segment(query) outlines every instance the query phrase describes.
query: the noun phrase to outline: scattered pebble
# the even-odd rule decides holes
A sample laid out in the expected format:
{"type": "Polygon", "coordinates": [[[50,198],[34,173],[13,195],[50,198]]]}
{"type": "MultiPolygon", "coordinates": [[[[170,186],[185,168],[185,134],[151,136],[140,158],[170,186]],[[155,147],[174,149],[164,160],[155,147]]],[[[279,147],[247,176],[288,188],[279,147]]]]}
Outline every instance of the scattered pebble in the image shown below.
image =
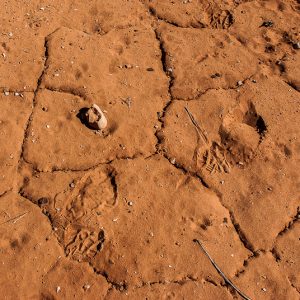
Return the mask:
{"type": "Polygon", "coordinates": [[[87,284],[86,283],[83,287],[83,288],[85,291],[89,289],[90,289],[91,285],[87,284]]]}
{"type": "Polygon", "coordinates": [[[46,127],[47,128],[49,129],[50,127],[51,126],[47,124],[46,127]]]}
{"type": "Polygon", "coordinates": [[[9,92],[8,91],[4,91],[4,95],[7,96],[9,96],[9,92]]]}
{"type": "Polygon", "coordinates": [[[243,81],[239,80],[237,83],[238,86],[242,86],[243,85],[243,81]]]}
{"type": "Polygon", "coordinates": [[[175,165],[176,161],[176,160],[177,159],[173,158],[170,160],[171,164],[175,165]]]}
{"type": "Polygon", "coordinates": [[[219,184],[223,184],[222,185],[226,182],[223,180],[219,182],[221,183],[219,184]]]}
{"type": "Polygon", "coordinates": [[[100,108],[95,104],[93,104],[86,113],[85,115],[86,121],[90,127],[97,130],[101,130],[107,127],[107,120],[104,114],[100,108]]]}
{"type": "Polygon", "coordinates": [[[59,285],[56,289],[56,293],[59,293],[61,291],[61,287],[59,285]]]}
{"type": "Polygon", "coordinates": [[[265,292],[268,290],[266,288],[262,288],[262,291],[265,292]]]}
{"type": "Polygon", "coordinates": [[[129,206],[133,206],[133,202],[131,201],[129,201],[128,204],[129,206]]]}

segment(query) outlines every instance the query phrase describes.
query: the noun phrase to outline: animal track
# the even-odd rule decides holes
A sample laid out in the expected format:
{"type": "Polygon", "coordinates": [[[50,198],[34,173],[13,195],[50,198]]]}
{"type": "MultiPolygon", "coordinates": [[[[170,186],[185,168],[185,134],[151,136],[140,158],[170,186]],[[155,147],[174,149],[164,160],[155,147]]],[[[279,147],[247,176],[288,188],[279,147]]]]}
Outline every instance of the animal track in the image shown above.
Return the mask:
{"type": "MultiPolygon", "coordinates": [[[[84,176],[75,178],[63,192],[56,192],[55,196],[41,197],[35,200],[31,199],[32,202],[36,203],[49,218],[52,224],[53,229],[58,240],[64,249],[66,256],[78,261],[87,261],[96,255],[102,249],[105,239],[105,233],[101,225],[103,216],[117,205],[117,188],[112,169],[107,167],[102,169],[98,168],[94,170],[86,172],[84,176]]],[[[26,197],[30,197],[30,187],[28,196],[27,185],[30,184],[27,180],[20,193],[26,197]]]]}
{"type": "Polygon", "coordinates": [[[86,228],[79,226],[69,226],[65,231],[64,238],[65,250],[66,256],[68,256],[75,260],[80,261],[86,261],[90,259],[96,255],[98,251],[102,249],[105,239],[104,230],[94,230],[86,228]]]}
{"type": "Polygon", "coordinates": [[[225,147],[230,157],[232,163],[249,163],[254,156],[258,145],[263,141],[267,128],[263,118],[257,113],[254,104],[251,102],[239,104],[231,113],[224,117],[223,124],[220,129],[220,134],[223,146],[225,147]]]}
{"type": "Polygon", "coordinates": [[[254,156],[256,149],[263,139],[267,129],[266,125],[262,117],[258,115],[252,102],[240,104],[231,112],[223,118],[223,122],[219,130],[219,134],[221,138],[221,143],[211,140],[207,135],[205,130],[201,128],[190,111],[186,107],[185,109],[189,117],[197,132],[197,146],[194,153],[194,159],[197,169],[201,169],[204,168],[212,174],[216,172],[225,173],[229,173],[231,166],[237,164],[243,165],[245,163],[249,163],[254,156]]]}
{"type": "Polygon", "coordinates": [[[216,29],[228,29],[234,22],[234,18],[231,12],[227,10],[222,10],[224,11],[215,11],[211,13],[210,22],[210,27],[216,29]]]}
{"type": "Polygon", "coordinates": [[[217,172],[229,172],[230,166],[227,160],[225,154],[226,156],[225,150],[222,146],[215,142],[210,141],[205,132],[199,125],[190,111],[186,107],[185,109],[191,121],[195,127],[197,132],[198,139],[197,144],[194,155],[194,159],[196,162],[196,167],[198,167],[199,159],[202,163],[202,166],[200,166],[201,169],[203,167],[211,173],[217,172]]]}

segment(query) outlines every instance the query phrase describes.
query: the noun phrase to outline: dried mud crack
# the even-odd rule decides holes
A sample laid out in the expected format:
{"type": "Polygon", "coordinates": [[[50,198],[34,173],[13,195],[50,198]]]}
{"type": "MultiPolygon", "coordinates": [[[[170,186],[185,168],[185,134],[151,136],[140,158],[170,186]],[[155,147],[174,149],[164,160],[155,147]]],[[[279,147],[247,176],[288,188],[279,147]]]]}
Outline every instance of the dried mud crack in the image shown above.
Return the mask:
{"type": "Polygon", "coordinates": [[[2,29],[0,40],[0,225],[1,291],[5,299],[164,299],[298,299],[300,289],[299,270],[300,260],[298,248],[300,227],[299,218],[299,125],[299,7],[294,0],[280,1],[187,1],[158,0],[68,1],[25,2],[20,11],[18,0],[4,2],[0,13],[2,29]],[[82,122],[80,112],[94,104],[98,105],[108,122],[105,128],[94,130],[82,122]]]}

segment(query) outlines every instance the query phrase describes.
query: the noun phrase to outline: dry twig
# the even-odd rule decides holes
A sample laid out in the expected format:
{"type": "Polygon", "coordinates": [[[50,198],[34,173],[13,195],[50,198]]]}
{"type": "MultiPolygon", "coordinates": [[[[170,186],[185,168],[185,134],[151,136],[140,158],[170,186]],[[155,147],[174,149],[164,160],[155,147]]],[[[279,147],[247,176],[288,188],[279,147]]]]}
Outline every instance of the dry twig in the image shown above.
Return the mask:
{"type": "Polygon", "coordinates": [[[220,274],[227,284],[231,286],[243,299],[248,300],[252,300],[247,296],[237,287],[231,282],[221,270],[212,258],[199,240],[195,239],[193,241],[199,245],[202,250],[208,258],[219,274],[220,274]]]}
{"type": "Polygon", "coordinates": [[[22,218],[27,214],[28,214],[28,211],[24,213],[19,215],[4,222],[0,224],[1,225],[11,222],[15,223],[14,224],[22,218]]]}

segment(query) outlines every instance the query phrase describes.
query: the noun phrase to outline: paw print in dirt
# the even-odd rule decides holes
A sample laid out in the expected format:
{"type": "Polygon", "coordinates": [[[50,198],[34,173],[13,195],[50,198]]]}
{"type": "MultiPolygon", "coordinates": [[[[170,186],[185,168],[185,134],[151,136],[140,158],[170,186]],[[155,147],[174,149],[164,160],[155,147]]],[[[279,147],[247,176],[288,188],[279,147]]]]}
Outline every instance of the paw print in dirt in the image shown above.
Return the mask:
{"type": "Polygon", "coordinates": [[[242,165],[250,162],[254,156],[257,148],[264,138],[267,128],[264,120],[256,111],[254,104],[251,102],[244,102],[246,103],[241,103],[231,112],[224,118],[223,123],[220,129],[220,134],[223,147],[225,148],[228,154],[229,161],[233,164],[238,164],[242,165]]]}
{"type": "Polygon", "coordinates": [[[30,198],[32,202],[38,205],[51,222],[55,234],[59,242],[64,249],[66,255],[77,261],[88,261],[93,257],[103,248],[105,233],[103,227],[110,214],[117,206],[117,187],[115,181],[115,174],[113,169],[109,167],[98,167],[96,169],[74,175],[50,174],[48,177],[46,173],[40,176],[27,179],[21,191],[22,195],[30,198]],[[32,190],[37,186],[43,186],[38,194],[32,193],[32,190]],[[47,191],[51,187],[59,187],[53,191],[47,191]]]}
{"type": "Polygon", "coordinates": [[[208,172],[212,174],[217,173],[229,173],[231,168],[237,165],[242,166],[251,162],[259,145],[263,140],[267,128],[263,119],[256,111],[254,104],[246,99],[242,100],[237,99],[235,91],[223,90],[211,91],[202,96],[200,100],[182,101],[174,101],[167,111],[165,118],[165,127],[160,133],[160,137],[162,141],[162,147],[170,159],[175,159],[176,163],[193,172],[199,173],[208,172]]]}
{"type": "Polygon", "coordinates": [[[72,259],[80,262],[83,261],[87,261],[92,258],[102,249],[105,239],[105,235],[103,230],[94,230],[90,228],[86,228],[79,226],[74,226],[70,225],[72,226],[68,226],[64,232],[64,237],[65,253],[67,257],[71,257],[72,259]]]}

